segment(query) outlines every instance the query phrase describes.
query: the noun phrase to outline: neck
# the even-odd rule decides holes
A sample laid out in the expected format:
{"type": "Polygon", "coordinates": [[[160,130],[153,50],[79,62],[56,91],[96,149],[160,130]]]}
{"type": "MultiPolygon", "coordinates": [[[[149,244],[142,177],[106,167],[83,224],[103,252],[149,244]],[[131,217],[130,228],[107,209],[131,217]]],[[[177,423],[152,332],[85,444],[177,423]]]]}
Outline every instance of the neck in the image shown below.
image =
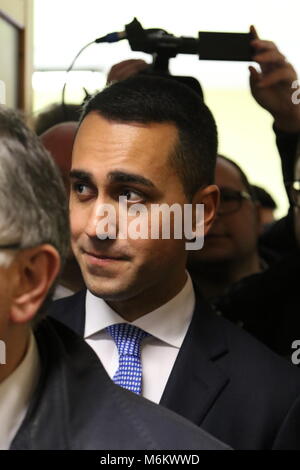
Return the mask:
{"type": "Polygon", "coordinates": [[[223,262],[209,263],[201,263],[197,268],[190,271],[193,278],[199,286],[204,297],[209,300],[226,294],[226,293],[231,286],[242,279],[246,277],[261,271],[260,260],[256,253],[253,257],[242,260],[242,262],[239,258],[238,262],[231,260],[223,262]]]}
{"type": "Polygon", "coordinates": [[[185,285],[187,278],[185,270],[180,277],[176,281],[172,280],[172,282],[157,284],[145,290],[138,295],[124,301],[107,301],[108,305],[123,318],[128,321],[131,322],[160,307],[169,301],[179,293],[185,285]]]}
{"type": "Polygon", "coordinates": [[[6,364],[0,364],[0,383],[5,380],[8,376],[12,374],[16,368],[20,365],[26,354],[28,348],[30,335],[30,331],[27,326],[20,328],[14,328],[14,330],[6,335],[2,341],[4,342],[5,346],[5,354],[6,364]]]}

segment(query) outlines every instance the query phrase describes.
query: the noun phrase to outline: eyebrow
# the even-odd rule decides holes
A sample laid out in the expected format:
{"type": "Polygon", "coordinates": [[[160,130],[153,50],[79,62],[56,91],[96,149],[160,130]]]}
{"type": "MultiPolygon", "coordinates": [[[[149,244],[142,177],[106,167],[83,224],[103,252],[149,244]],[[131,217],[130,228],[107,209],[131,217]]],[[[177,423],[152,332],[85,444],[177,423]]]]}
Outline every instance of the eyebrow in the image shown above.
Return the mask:
{"type": "Polygon", "coordinates": [[[155,186],[152,181],[138,174],[130,173],[122,171],[111,171],[113,172],[109,172],[108,177],[111,182],[130,183],[136,183],[141,184],[145,186],[154,188],[155,186]]]}
{"type": "MultiPolygon", "coordinates": [[[[117,183],[132,183],[141,184],[148,187],[155,188],[155,186],[152,181],[138,174],[121,171],[115,170],[117,171],[112,171],[108,173],[108,178],[110,182],[117,183]]],[[[82,170],[77,170],[75,169],[70,171],[70,179],[76,179],[86,181],[92,181],[93,177],[92,173],[82,170]]]]}
{"type": "Polygon", "coordinates": [[[92,174],[89,172],[87,172],[82,170],[78,170],[74,169],[76,170],[71,170],[69,175],[71,179],[77,179],[82,180],[89,181],[93,179],[92,174]]]}

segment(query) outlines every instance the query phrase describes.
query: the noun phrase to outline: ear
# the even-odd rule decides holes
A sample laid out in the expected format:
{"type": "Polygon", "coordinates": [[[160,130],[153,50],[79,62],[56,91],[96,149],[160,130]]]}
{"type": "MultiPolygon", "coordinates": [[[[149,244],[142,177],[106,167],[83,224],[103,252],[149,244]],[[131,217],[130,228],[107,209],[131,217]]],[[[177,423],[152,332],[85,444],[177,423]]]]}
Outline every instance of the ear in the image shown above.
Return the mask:
{"type": "Polygon", "coordinates": [[[11,320],[15,323],[26,323],[32,320],[41,306],[46,297],[48,292],[59,272],[61,263],[59,254],[53,246],[46,244],[30,249],[26,249],[19,253],[18,268],[18,277],[15,289],[13,303],[11,310],[11,320]]]}
{"type": "MultiPolygon", "coordinates": [[[[210,229],[213,223],[216,216],[219,205],[220,193],[219,188],[215,185],[209,185],[204,188],[200,188],[196,193],[193,198],[193,205],[200,204],[204,204],[204,215],[203,226],[204,224],[203,231],[204,235],[206,235],[210,229]]],[[[195,227],[196,221],[194,217],[193,230],[196,230],[196,225],[195,227]]]]}

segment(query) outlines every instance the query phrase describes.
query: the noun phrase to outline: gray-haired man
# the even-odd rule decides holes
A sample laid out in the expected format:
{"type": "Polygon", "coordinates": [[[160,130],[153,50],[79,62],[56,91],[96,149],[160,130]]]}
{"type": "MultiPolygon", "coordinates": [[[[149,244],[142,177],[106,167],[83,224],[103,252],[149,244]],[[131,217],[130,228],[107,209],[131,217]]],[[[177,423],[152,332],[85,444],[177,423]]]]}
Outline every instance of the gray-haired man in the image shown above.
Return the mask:
{"type": "Polygon", "coordinates": [[[217,449],[225,448],[219,442],[180,417],[115,386],[106,375],[93,351],[78,337],[64,326],[52,320],[41,319],[49,295],[69,249],[68,213],[63,185],[54,164],[37,139],[14,112],[0,106],[0,334],[1,346],[0,369],[0,449],[217,449]]]}

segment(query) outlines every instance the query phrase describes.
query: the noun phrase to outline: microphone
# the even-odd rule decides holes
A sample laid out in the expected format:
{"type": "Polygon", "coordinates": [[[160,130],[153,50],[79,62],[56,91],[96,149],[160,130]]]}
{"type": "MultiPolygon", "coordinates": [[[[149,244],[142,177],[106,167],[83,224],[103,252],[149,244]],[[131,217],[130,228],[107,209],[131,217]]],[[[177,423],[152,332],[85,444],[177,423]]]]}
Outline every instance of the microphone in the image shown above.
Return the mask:
{"type": "Polygon", "coordinates": [[[110,33],[102,37],[98,38],[93,42],[97,43],[112,43],[117,42],[127,37],[126,31],[121,31],[123,32],[116,32],[110,33]]]}

